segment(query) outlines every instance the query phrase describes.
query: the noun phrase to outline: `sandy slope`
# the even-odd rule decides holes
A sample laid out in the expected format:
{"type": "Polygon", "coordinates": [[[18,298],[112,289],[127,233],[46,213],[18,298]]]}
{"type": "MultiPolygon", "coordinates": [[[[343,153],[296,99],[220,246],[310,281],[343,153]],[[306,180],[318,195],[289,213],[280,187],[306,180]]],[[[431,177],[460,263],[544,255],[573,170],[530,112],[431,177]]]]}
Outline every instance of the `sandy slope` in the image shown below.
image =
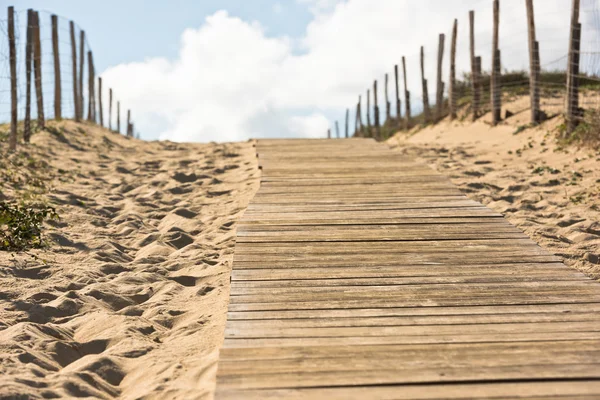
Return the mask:
{"type": "MultiPolygon", "coordinates": [[[[221,342],[229,290],[228,281],[235,237],[235,224],[258,187],[258,173],[253,143],[229,144],[180,144],[131,140],[96,127],[63,122],[64,134],[43,132],[34,136],[32,145],[25,149],[35,160],[46,160],[50,165],[44,175],[52,188],[44,197],[57,208],[62,220],[50,228],[50,236],[55,243],[49,250],[32,252],[46,262],[23,255],[0,254],[0,398],[12,398],[18,394],[39,398],[179,398],[183,399],[202,398],[213,389],[217,353],[221,342]]],[[[5,186],[3,196],[10,197],[15,194],[5,186]]]]}
{"type": "MultiPolygon", "coordinates": [[[[529,112],[525,110],[510,118],[497,127],[491,127],[489,123],[490,116],[486,115],[478,123],[444,121],[437,125],[407,133],[399,133],[387,142],[398,151],[420,158],[451,178],[468,196],[503,214],[512,223],[518,226],[535,241],[555,254],[563,257],[565,263],[596,278],[600,278],[600,151],[591,149],[560,146],[555,139],[557,126],[563,121],[558,116],[538,126],[518,132],[518,127],[528,123],[529,112]]],[[[505,105],[511,111],[527,109],[528,97],[523,97],[505,105]]]]}

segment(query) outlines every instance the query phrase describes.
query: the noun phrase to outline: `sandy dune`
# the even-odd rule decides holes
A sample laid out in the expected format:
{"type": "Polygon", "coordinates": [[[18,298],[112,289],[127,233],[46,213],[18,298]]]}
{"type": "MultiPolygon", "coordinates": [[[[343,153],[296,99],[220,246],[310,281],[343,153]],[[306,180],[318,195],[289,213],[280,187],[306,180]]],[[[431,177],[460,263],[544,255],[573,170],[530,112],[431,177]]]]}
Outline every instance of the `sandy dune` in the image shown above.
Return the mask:
{"type": "Polygon", "coordinates": [[[407,133],[399,133],[387,142],[398,151],[417,157],[448,176],[470,197],[501,213],[538,243],[553,253],[562,257],[565,263],[595,278],[600,280],[600,153],[597,149],[566,147],[556,141],[557,128],[562,121],[562,117],[556,117],[534,128],[521,129],[528,121],[528,97],[521,97],[505,105],[510,110],[525,110],[504,121],[497,128],[489,125],[490,115],[484,116],[479,122],[461,121],[452,122],[444,121],[437,125],[407,133]]]}
{"type": "MultiPolygon", "coordinates": [[[[218,350],[221,343],[229,290],[229,273],[235,238],[236,222],[260,184],[253,143],[229,144],[181,144],[132,140],[93,126],[62,122],[53,133],[43,132],[34,136],[33,144],[25,150],[35,160],[45,160],[50,165],[39,174],[51,188],[47,193],[37,196],[57,206],[61,220],[49,228],[49,237],[56,243],[46,250],[30,252],[40,258],[0,252],[0,398],[182,398],[204,398],[212,391],[218,350]]],[[[5,187],[2,196],[10,198],[16,192],[5,187]]]]}

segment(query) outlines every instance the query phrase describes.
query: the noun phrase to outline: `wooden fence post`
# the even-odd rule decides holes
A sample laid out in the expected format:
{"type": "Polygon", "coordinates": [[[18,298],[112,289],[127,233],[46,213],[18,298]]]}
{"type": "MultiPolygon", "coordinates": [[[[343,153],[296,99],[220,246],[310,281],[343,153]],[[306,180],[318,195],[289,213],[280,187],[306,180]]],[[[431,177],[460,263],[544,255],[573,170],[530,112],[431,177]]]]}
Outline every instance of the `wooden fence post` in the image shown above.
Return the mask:
{"type": "Polygon", "coordinates": [[[331,129],[328,129],[327,132],[327,138],[330,139],[331,139],[331,129]]]}
{"type": "Polygon", "coordinates": [[[98,102],[99,122],[100,126],[104,126],[103,114],[102,95],[102,78],[98,76],[98,102]]]}
{"type": "Polygon", "coordinates": [[[346,113],[345,124],[345,138],[349,138],[349,115],[350,111],[347,107],[346,113]]]}
{"type": "Polygon", "coordinates": [[[366,110],[367,130],[367,137],[370,137],[371,135],[371,126],[370,107],[370,91],[371,90],[367,89],[367,106],[366,110]]]}
{"type": "MultiPolygon", "coordinates": [[[[126,134],[129,138],[130,137],[132,136],[131,123],[131,112],[129,108],[127,111],[127,130],[126,134]]],[[[338,136],[339,139],[339,133],[338,124],[336,120],[336,128],[338,136]]]]}
{"type": "Polygon", "coordinates": [[[422,88],[424,123],[426,124],[431,121],[430,108],[429,102],[428,87],[428,82],[425,76],[424,46],[421,46],[420,59],[421,72],[422,80],[422,88]]]}
{"type": "Polygon", "coordinates": [[[112,88],[109,88],[109,105],[108,124],[108,128],[111,132],[112,130],[112,109],[113,97],[112,88]]]}
{"type": "Polygon", "coordinates": [[[398,124],[400,124],[401,116],[401,103],[399,91],[399,77],[398,66],[397,63],[394,67],[395,80],[395,84],[396,106],[396,116],[398,124]]]}
{"type": "Polygon", "coordinates": [[[17,138],[17,130],[18,118],[17,111],[18,107],[17,102],[17,82],[16,53],[15,34],[14,11],[14,6],[8,6],[8,29],[9,51],[10,74],[11,88],[11,121],[9,141],[9,148],[12,152],[16,150],[17,138]]]}
{"type": "Polygon", "coordinates": [[[499,0],[494,0],[493,7],[493,33],[492,56],[492,68],[490,81],[492,110],[492,125],[498,124],[501,118],[501,95],[499,81],[500,83],[500,76],[499,78],[500,68],[499,33],[499,0]]]}
{"type": "Polygon", "coordinates": [[[25,56],[26,64],[26,104],[25,108],[24,131],[23,136],[25,141],[29,141],[31,134],[31,83],[32,63],[33,43],[32,45],[33,35],[33,10],[28,8],[27,13],[26,42],[25,56]]]}
{"type": "Polygon", "coordinates": [[[481,105],[481,101],[483,94],[483,82],[481,78],[483,73],[482,66],[482,58],[481,56],[477,56],[475,60],[476,62],[476,69],[478,80],[476,89],[477,89],[478,108],[480,109],[481,105]]]}
{"type": "Polygon", "coordinates": [[[579,22],[580,0],[573,0],[572,5],[572,10],[570,30],[570,37],[567,72],[567,95],[566,116],[567,128],[566,133],[571,134],[576,128],[578,123],[577,118],[579,115],[579,98],[578,81],[580,54],[581,25],[579,22]]]}
{"type": "Polygon", "coordinates": [[[93,62],[93,56],[91,51],[88,51],[88,111],[88,115],[87,119],[91,122],[95,122],[95,94],[94,87],[95,82],[93,62]]]}
{"type": "Polygon", "coordinates": [[[386,72],[385,77],[385,89],[386,109],[386,122],[389,122],[391,118],[391,104],[389,100],[388,87],[388,75],[386,72]]]}
{"type": "Polygon", "coordinates": [[[116,120],[117,126],[117,133],[121,134],[120,125],[120,101],[117,101],[117,122],[116,120]]]}
{"type": "Polygon", "coordinates": [[[403,74],[405,101],[405,128],[407,131],[410,127],[411,112],[410,93],[407,86],[407,80],[406,61],[404,55],[402,58],[403,74]]]}
{"type": "Polygon", "coordinates": [[[85,107],[84,107],[83,84],[84,68],[85,56],[85,52],[84,48],[85,40],[85,33],[82,29],[80,32],[80,56],[79,81],[78,85],[79,93],[79,105],[80,103],[79,112],[80,112],[79,119],[84,119],[84,113],[85,107]]]}
{"type": "Polygon", "coordinates": [[[54,120],[62,120],[62,103],[61,82],[60,59],[59,49],[58,26],[58,19],[56,15],[51,15],[52,31],[52,42],[53,46],[54,66],[54,120]]]}
{"type": "Polygon", "coordinates": [[[455,93],[456,85],[456,56],[457,38],[458,20],[455,18],[454,22],[452,34],[451,50],[450,69],[449,92],[449,99],[450,119],[453,120],[457,118],[456,108],[457,98],[456,100],[457,93],[455,93]]]}
{"type": "Polygon", "coordinates": [[[374,114],[375,136],[378,141],[380,138],[380,117],[378,104],[377,93],[378,95],[377,84],[377,80],[374,80],[373,89],[373,98],[374,102],[373,109],[374,114]]]}
{"type": "Polygon", "coordinates": [[[70,35],[71,43],[72,63],[73,85],[73,91],[74,113],[74,118],[76,122],[80,121],[79,114],[80,116],[79,107],[80,109],[79,100],[78,80],[77,69],[77,52],[75,31],[74,22],[70,20],[70,35]]]}
{"type": "Polygon", "coordinates": [[[526,5],[528,24],[529,54],[530,62],[530,94],[531,116],[531,123],[537,123],[541,121],[539,88],[539,72],[541,67],[538,60],[539,54],[539,45],[536,40],[535,23],[533,0],[526,0],[526,5]]]}
{"type": "Polygon", "coordinates": [[[472,117],[474,122],[479,116],[480,96],[479,87],[479,71],[477,67],[477,59],[475,55],[475,36],[474,32],[475,28],[474,24],[475,22],[475,14],[474,10],[469,12],[470,28],[470,50],[471,72],[472,94],[472,109],[473,115],[472,117]]]}
{"type": "Polygon", "coordinates": [[[445,34],[439,34],[438,57],[437,81],[436,104],[436,123],[442,119],[443,107],[443,101],[444,87],[445,85],[442,79],[442,71],[444,50],[445,34]]]}
{"type": "Polygon", "coordinates": [[[357,127],[355,136],[359,136],[357,134],[363,130],[362,113],[362,106],[361,101],[362,103],[361,95],[359,95],[359,97],[357,105],[357,127]]]}
{"type": "MultiPolygon", "coordinates": [[[[340,138],[339,123],[336,119],[335,123],[336,137],[338,139],[340,138]]],[[[129,109],[128,111],[128,127],[129,125],[129,109]]],[[[129,137],[129,132],[127,134],[129,137]]]]}
{"type": "Polygon", "coordinates": [[[38,128],[42,129],[45,125],[44,105],[42,85],[42,71],[41,48],[39,15],[37,11],[33,11],[33,31],[32,29],[33,37],[33,59],[35,83],[37,103],[37,114],[38,128]]]}

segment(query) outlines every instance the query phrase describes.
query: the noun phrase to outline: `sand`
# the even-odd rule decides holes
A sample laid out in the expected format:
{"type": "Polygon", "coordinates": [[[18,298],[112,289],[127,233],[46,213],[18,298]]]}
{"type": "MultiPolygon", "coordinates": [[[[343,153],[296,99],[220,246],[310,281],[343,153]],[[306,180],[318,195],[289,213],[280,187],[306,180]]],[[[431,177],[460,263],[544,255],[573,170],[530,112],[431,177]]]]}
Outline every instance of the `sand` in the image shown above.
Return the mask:
{"type": "Polygon", "coordinates": [[[429,164],[435,169],[448,176],[468,196],[503,214],[507,219],[543,247],[562,258],[566,264],[596,279],[600,279],[600,151],[591,148],[561,145],[556,139],[559,125],[564,121],[559,115],[535,127],[523,128],[529,123],[528,96],[514,99],[503,107],[517,113],[495,127],[491,127],[489,113],[474,123],[465,119],[452,122],[446,120],[436,125],[407,133],[399,132],[387,143],[401,153],[413,156],[429,164]]]}
{"type": "Polygon", "coordinates": [[[3,186],[1,198],[32,197],[56,206],[61,219],[47,228],[47,236],[54,244],[47,249],[16,255],[0,251],[0,398],[87,398],[160,399],[171,398],[186,399],[209,398],[214,386],[218,350],[221,345],[229,293],[229,278],[236,232],[236,222],[259,186],[257,164],[252,142],[229,144],[178,144],[167,142],[145,142],[124,137],[92,125],[61,122],[54,131],[35,134],[31,145],[22,148],[40,169],[15,168],[16,174],[30,179],[33,173],[44,185],[3,186]]]}

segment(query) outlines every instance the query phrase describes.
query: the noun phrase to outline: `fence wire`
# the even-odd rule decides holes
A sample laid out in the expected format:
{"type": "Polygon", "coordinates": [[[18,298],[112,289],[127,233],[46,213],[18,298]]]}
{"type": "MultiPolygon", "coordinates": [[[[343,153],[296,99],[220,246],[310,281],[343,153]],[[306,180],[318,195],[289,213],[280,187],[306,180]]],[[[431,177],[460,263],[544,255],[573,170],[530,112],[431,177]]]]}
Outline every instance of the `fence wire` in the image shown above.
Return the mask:
{"type": "MultiPolygon", "coordinates": [[[[424,50],[424,77],[427,81],[427,93],[425,93],[421,75],[421,54],[417,46],[405,55],[408,80],[405,88],[401,60],[399,56],[399,98],[401,105],[397,111],[393,65],[389,71],[381,71],[389,75],[389,100],[391,104],[391,114],[387,114],[383,85],[378,94],[381,128],[378,133],[374,126],[373,86],[368,87],[371,93],[370,105],[371,129],[367,128],[366,90],[361,96],[360,115],[356,102],[350,109],[352,113],[352,129],[357,136],[372,136],[384,139],[398,129],[434,122],[450,115],[450,101],[455,105],[459,119],[472,118],[475,102],[478,107],[476,119],[492,111],[491,82],[493,45],[492,35],[493,1],[465,1],[459,8],[456,59],[456,78],[454,91],[449,95],[450,61],[453,21],[449,20],[444,35],[444,49],[441,64],[441,103],[438,112],[438,44],[431,39],[424,50]],[[472,9],[475,15],[474,23],[475,56],[482,60],[476,93],[473,88],[470,41],[470,24],[469,13],[472,9]],[[410,118],[407,118],[405,89],[410,93],[410,118]],[[429,113],[425,112],[428,103],[429,113]]],[[[571,0],[550,8],[540,0],[533,3],[536,28],[536,40],[539,44],[539,61],[532,64],[539,72],[539,95],[540,109],[544,119],[565,114],[568,106],[567,85],[568,75],[571,11],[571,0]]],[[[500,0],[499,33],[500,69],[499,83],[502,101],[501,118],[530,111],[530,68],[527,12],[525,0],[500,0]]],[[[581,0],[579,14],[581,30],[578,70],[571,77],[577,79],[579,90],[573,105],[580,110],[574,117],[579,121],[584,120],[589,112],[600,113],[600,2],[596,0],[581,0]]]]}
{"type": "MultiPolygon", "coordinates": [[[[55,119],[55,69],[52,27],[52,12],[37,11],[39,18],[40,44],[41,90],[43,99],[42,110],[46,120],[55,119]]],[[[77,96],[74,95],[73,59],[70,26],[70,19],[57,15],[58,37],[59,75],[61,90],[60,102],[62,118],[75,118],[77,96]]],[[[28,22],[28,10],[14,10],[15,38],[17,74],[17,104],[18,120],[22,121],[26,112],[26,97],[27,93],[26,76],[26,49],[28,22]]],[[[8,30],[8,18],[0,19],[0,124],[9,123],[11,118],[11,83],[8,30]]],[[[82,28],[74,22],[75,34],[77,81],[77,86],[82,82],[83,101],[81,115],[83,119],[87,119],[90,99],[89,92],[89,78],[88,51],[92,51],[88,35],[85,32],[83,45],[84,67],[80,65],[82,28]]],[[[116,99],[113,99],[112,121],[109,121],[108,107],[108,88],[103,88],[103,125],[117,129],[116,99]]],[[[35,121],[39,114],[36,96],[35,74],[32,60],[31,75],[31,120],[35,121]]],[[[92,99],[92,113],[97,123],[100,113],[97,99],[92,99]]],[[[93,85],[95,97],[98,93],[98,76],[96,73],[93,85]]],[[[120,127],[125,127],[126,123],[122,123],[120,127]]]]}

